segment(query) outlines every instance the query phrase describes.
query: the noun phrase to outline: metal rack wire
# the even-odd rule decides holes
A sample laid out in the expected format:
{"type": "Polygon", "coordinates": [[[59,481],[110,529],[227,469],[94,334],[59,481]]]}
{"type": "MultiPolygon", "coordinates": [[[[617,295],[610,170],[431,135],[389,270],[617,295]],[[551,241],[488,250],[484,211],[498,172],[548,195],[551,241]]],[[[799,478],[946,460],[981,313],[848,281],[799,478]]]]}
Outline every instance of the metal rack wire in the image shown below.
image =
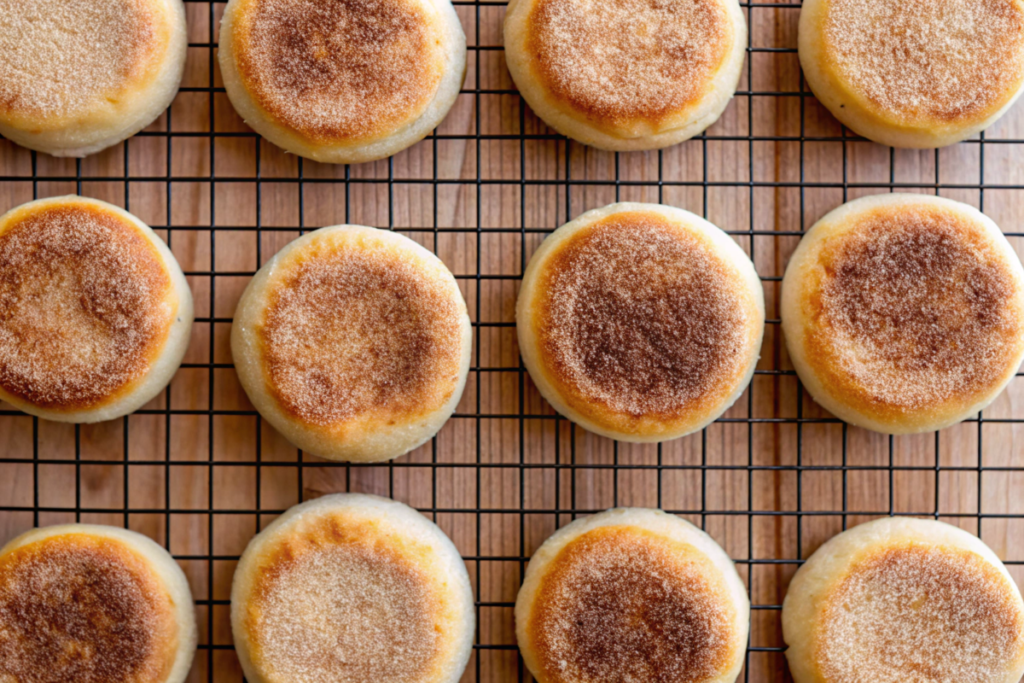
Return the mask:
{"type": "MultiPolygon", "coordinates": [[[[225,619],[229,602],[224,588],[246,538],[289,505],[327,490],[370,490],[411,502],[456,537],[477,588],[478,638],[466,680],[494,683],[528,679],[510,635],[514,593],[531,552],[552,530],[579,515],[622,503],[663,507],[710,529],[735,559],[751,590],[754,627],[743,681],[787,681],[777,618],[785,583],[823,534],[818,522],[834,533],[856,518],[900,513],[951,520],[983,534],[987,520],[997,521],[1002,538],[1013,534],[1024,509],[987,505],[983,482],[1003,492],[1019,471],[1020,445],[1007,456],[987,458],[984,437],[992,426],[1024,424],[1019,408],[976,417],[953,433],[930,435],[933,463],[905,459],[902,442],[871,440],[816,410],[802,394],[780,348],[777,319],[770,310],[765,355],[751,388],[720,423],[686,442],[639,451],[592,438],[568,424],[539,400],[520,361],[493,364],[484,356],[508,354],[515,323],[506,312],[530,253],[542,236],[591,206],[596,196],[666,201],[708,215],[709,195],[724,190],[748,203],[745,230],[722,225],[754,255],[788,250],[821,211],[808,209],[808,192],[831,192],[833,205],[864,192],[902,190],[973,195],[984,211],[986,191],[1024,191],[1024,184],[986,182],[986,147],[1024,144],[1010,136],[964,142],[978,179],[946,179],[950,162],[944,152],[934,151],[933,178],[900,179],[896,151],[888,150],[888,177],[859,180],[853,158],[863,144],[845,130],[820,125],[813,98],[798,77],[786,88],[777,63],[795,60],[792,35],[799,2],[742,2],[752,29],[734,117],[739,133],[714,129],[688,144],[700,160],[697,177],[674,176],[666,170],[666,151],[644,156],[644,178],[623,173],[624,155],[607,156],[615,171],[609,178],[589,173],[590,152],[538,125],[505,77],[487,77],[503,87],[481,87],[485,72],[500,61],[501,2],[455,0],[469,39],[470,76],[462,93],[468,114],[466,131],[447,133],[444,126],[423,142],[431,171],[405,178],[392,158],[370,175],[349,166],[324,174],[299,158],[288,173],[267,175],[263,157],[277,152],[234,123],[215,72],[216,29],[224,3],[186,0],[191,25],[189,74],[177,103],[158,123],[106,156],[98,171],[83,160],[59,164],[8,145],[0,154],[0,195],[10,205],[53,194],[104,189],[131,211],[138,203],[163,208],[147,219],[172,245],[205,239],[206,264],[184,267],[196,291],[199,335],[182,370],[193,379],[174,381],[161,399],[97,436],[88,426],[68,430],[6,410],[0,411],[0,470],[12,484],[0,492],[0,529],[7,533],[56,521],[96,520],[143,529],[167,546],[190,574],[203,629],[193,681],[240,680],[225,619]],[[477,340],[470,387],[447,432],[417,454],[382,467],[327,463],[284,448],[248,408],[223,399],[232,382],[222,334],[230,325],[230,293],[256,270],[232,265],[238,236],[255,238],[255,265],[264,263],[272,247],[320,224],[308,224],[312,188],[327,185],[343,193],[344,223],[354,219],[353,195],[365,186],[386,194],[386,217],[377,226],[401,230],[436,248],[442,239],[463,239],[464,269],[453,269],[468,295],[477,340]],[[395,194],[413,187],[430,209],[429,224],[398,224],[395,194]],[[516,188],[510,211],[519,221],[484,225],[490,188],[516,188]],[[242,188],[256,204],[251,225],[221,217],[217,201],[234,206],[226,188],[242,188]],[[767,178],[754,166],[763,158],[762,143],[784,150],[798,167],[767,178]],[[447,187],[470,198],[466,226],[438,219],[447,187]],[[269,186],[296,205],[297,220],[283,226],[265,218],[269,186]],[[486,238],[504,235],[510,249],[511,271],[487,267],[486,238]],[[484,112],[492,98],[515,113],[500,132],[485,132],[484,112]],[[235,144],[252,146],[254,174],[222,169],[235,144]],[[462,144],[464,173],[451,176],[439,168],[442,145],[462,144]],[[810,146],[828,146],[842,176],[820,177],[810,146]],[[546,225],[529,225],[527,204],[542,193],[553,202],[546,225]],[[762,212],[778,214],[785,201],[796,201],[792,223],[758,227],[762,212]],[[768,102],[788,123],[764,135],[756,113],[768,102]],[[180,221],[177,211],[195,195],[203,199],[199,220],[180,221]],[[200,148],[199,172],[178,169],[177,159],[200,148]],[[500,291],[499,316],[487,312],[483,290],[500,291]],[[107,500],[93,500],[91,470],[100,471],[107,500]],[[767,412],[760,407],[764,391],[789,407],[767,412]],[[862,504],[850,499],[850,490],[885,490],[862,504]],[[747,160],[714,168],[723,156],[715,145],[747,160]],[[759,88],[763,69],[775,72],[776,88],[759,88]],[[192,130],[175,123],[183,115],[207,123],[192,130]],[[903,476],[919,490],[900,502],[903,476]],[[528,169],[537,158],[552,171],[549,178],[528,169]],[[496,165],[482,150],[493,143],[502,151],[496,165]],[[280,493],[282,479],[295,491],[287,500],[280,493]],[[181,456],[188,443],[207,454],[181,456]],[[969,444],[974,458],[950,452],[969,444]],[[818,452],[823,444],[834,452],[824,460],[818,452]],[[766,503],[761,489],[777,492],[766,503]],[[766,46],[756,37],[778,36],[766,46]]],[[[771,300],[782,271],[758,265],[771,300]]],[[[1023,562],[1010,556],[1011,571],[1023,562]]]]}

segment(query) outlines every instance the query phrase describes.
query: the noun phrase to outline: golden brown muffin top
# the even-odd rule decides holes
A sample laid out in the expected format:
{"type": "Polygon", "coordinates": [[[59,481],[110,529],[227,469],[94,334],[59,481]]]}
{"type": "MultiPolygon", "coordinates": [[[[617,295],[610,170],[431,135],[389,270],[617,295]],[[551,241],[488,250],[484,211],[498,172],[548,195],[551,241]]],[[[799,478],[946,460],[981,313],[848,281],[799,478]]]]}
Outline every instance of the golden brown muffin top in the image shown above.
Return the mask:
{"type": "Polygon", "coordinates": [[[877,208],[854,218],[850,229],[827,239],[815,257],[800,295],[809,317],[805,348],[807,359],[830,391],[861,410],[885,419],[948,406],[970,405],[1003,381],[1018,355],[1024,336],[1024,311],[1021,306],[1021,286],[1006,258],[980,225],[962,214],[922,203],[877,208]]]}
{"type": "Polygon", "coordinates": [[[0,115],[15,114],[39,120],[73,116],[87,112],[96,104],[113,104],[126,93],[149,78],[166,51],[170,35],[169,13],[152,0],[0,0],[0,115]]]}
{"type": "Polygon", "coordinates": [[[143,378],[165,343],[176,309],[170,276],[157,249],[133,222],[106,209],[74,201],[21,210],[0,227],[0,388],[20,399],[48,410],[80,410],[96,408],[115,400],[143,378]]]}
{"type": "Polygon", "coordinates": [[[716,253],[707,239],[654,212],[630,211],[613,214],[575,233],[548,255],[537,278],[533,325],[536,330],[540,361],[570,406],[599,422],[624,426],[642,418],[676,420],[712,406],[731,394],[744,373],[751,337],[757,327],[752,303],[743,290],[742,276],[716,253]]]}
{"type": "Polygon", "coordinates": [[[301,521],[295,530],[265,549],[249,572],[253,579],[242,622],[252,659],[268,680],[278,683],[379,683],[383,681],[431,681],[450,647],[449,632],[453,620],[437,580],[430,573],[431,553],[420,546],[405,541],[379,523],[337,513],[301,521]]]}
{"type": "Polygon", "coordinates": [[[444,71],[443,29],[431,6],[418,0],[242,0],[235,16],[234,57],[241,78],[253,100],[282,125],[317,143],[337,143],[384,137],[418,118],[434,98],[444,71]]]}
{"type": "Polygon", "coordinates": [[[525,631],[541,667],[538,676],[542,683],[593,683],[611,681],[638,683],[697,683],[717,678],[732,666],[736,652],[734,623],[737,616],[727,588],[711,560],[690,546],[632,526],[606,526],[589,531],[566,545],[545,569],[525,631]]]}
{"type": "Polygon", "coordinates": [[[978,554],[953,548],[906,543],[872,550],[859,557],[846,576],[827,594],[822,610],[816,657],[825,682],[831,683],[928,681],[932,683],[981,683],[1000,679],[1024,647],[1024,620],[1011,582],[978,554]]]}
{"type": "Polygon", "coordinates": [[[945,124],[983,120],[1003,107],[1024,80],[1024,5],[1018,0],[824,0],[823,43],[824,56],[852,91],[863,97],[887,117],[904,122],[924,121],[945,124]]]}
{"type": "Polygon", "coordinates": [[[537,0],[531,9],[527,25],[527,48],[533,71],[557,103],[585,116],[596,126],[609,132],[628,134],[639,126],[659,128],[697,104],[706,94],[715,74],[731,52],[735,38],[732,20],[722,0],[537,0]]]}
{"type": "Polygon", "coordinates": [[[80,534],[66,534],[47,538],[21,547],[0,557],[0,680],[25,681],[39,683],[159,683],[165,680],[177,656],[178,632],[173,602],[149,563],[119,540],[80,534]]]}
{"type": "Polygon", "coordinates": [[[389,424],[417,419],[444,406],[457,388],[461,371],[464,307],[449,283],[395,247],[383,246],[373,238],[361,237],[334,242],[328,238],[311,242],[276,265],[259,334],[263,365],[269,388],[286,413],[308,424],[339,431],[363,419],[377,419],[389,424]]]}

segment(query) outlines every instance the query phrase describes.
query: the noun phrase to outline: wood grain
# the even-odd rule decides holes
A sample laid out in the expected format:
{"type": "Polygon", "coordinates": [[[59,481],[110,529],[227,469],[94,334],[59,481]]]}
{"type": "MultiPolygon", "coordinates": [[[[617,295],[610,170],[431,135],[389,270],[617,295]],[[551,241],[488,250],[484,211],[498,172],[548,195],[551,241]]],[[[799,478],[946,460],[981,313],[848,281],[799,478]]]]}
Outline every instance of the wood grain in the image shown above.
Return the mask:
{"type": "Polygon", "coordinates": [[[890,439],[836,423],[802,392],[789,364],[777,322],[778,281],[803,229],[844,200],[897,188],[947,196],[982,207],[1021,247],[1024,168],[1016,162],[1024,136],[1024,107],[1018,107],[978,141],[935,152],[892,151],[851,137],[805,92],[795,54],[798,2],[748,5],[752,47],[737,98],[707,136],[657,153],[606,154],[556,137],[524,107],[506,71],[500,46],[503,3],[458,6],[471,48],[466,90],[434,138],[385,161],[345,169],[302,161],[249,134],[220,89],[213,47],[222,4],[187,2],[191,46],[183,93],[145,134],[77,164],[0,143],[0,211],[35,198],[79,191],[124,206],[158,229],[189,275],[199,317],[185,364],[167,391],[138,414],[114,422],[80,428],[37,421],[9,410],[0,412],[0,542],[37,525],[76,521],[127,525],[169,546],[188,575],[197,603],[202,643],[190,681],[241,681],[231,644],[228,598],[234,562],[254,533],[290,505],[328,492],[357,491],[388,495],[428,511],[465,555],[479,603],[479,644],[464,680],[499,683],[528,679],[516,657],[512,607],[527,558],[551,532],[577,515],[618,505],[664,507],[704,526],[738,563],[755,605],[745,680],[768,683],[787,681],[778,610],[798,561],[844,527],[893,511],[939,517],[979,534],[1007,561],[1024,562],[1024,452],[1024,386],[1019,377],[980,420],[928,435],[890,439]],[[574,428],[543,402],[519,364],[513,309],[521,270],[546,233],[582,212],[617,200],[662,202],[695,211],[735,235],[765,279],[769,323],[758,374],[748,392],[724,418],[704,432],[660,447],[617,444],[574,428]],[[348,222],[396,229],[434,250],[457,275],[477,329],[474,368],[458,412],[432,443],[388,466],[345,467],[301,455],[254,414],[231,368],[228,336],[233,308],[253,271],[303,230],[348,222]]]}

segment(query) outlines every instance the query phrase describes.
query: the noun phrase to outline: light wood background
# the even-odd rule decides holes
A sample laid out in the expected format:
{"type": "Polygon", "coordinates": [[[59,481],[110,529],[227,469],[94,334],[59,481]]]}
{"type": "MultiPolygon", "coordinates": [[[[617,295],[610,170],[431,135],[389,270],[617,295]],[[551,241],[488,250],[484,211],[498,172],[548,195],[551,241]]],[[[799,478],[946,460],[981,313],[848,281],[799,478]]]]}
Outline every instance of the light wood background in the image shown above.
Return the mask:
{"type": "Polygon", "coordinates": [[[661,152],[612,155],[559,139],[523,106],[506,71],[500,45],[504,3],[457,4],[471,46],[466,90],[436,135],[389,160],[350,168],[305,163],[256,138],[235,115],[218,81],[214,48],[222,4],[188,1],[191,45],[184,87],[170,111],[139,137],[83,161],[53,159],[0,142],[0,211],[35,198],[77,192],[123,205],[164,234],[190,279],[198,315],[186,362],[165,394],[128,419],[79,428],[34,420],[8,409],[0,411],[0,543],[35,525],[80,521],[129,526],[167,545],[191,579],[202,638],[191,681],[241,681],[229,627],[229,585],[237,558],[253,534],[291,504],[329,492],[356,491],[388,495],[424,510],[452,537],[466,559],[478,601],[478,645],[464,680],[501,683],[527,679],[516,657],[512,606],[527,558],[549,534],[575,516],[617,505],[663,507],[704,526],[736,561],[753,597],[751,650],[742,681],[787,681],[778,609],[797,564],[843,527],[892,512],[937,517],[979,534],[1023,579],[1024,545],[1024,386],[1019,377],[983,417],[936,434],[892,439],[846,427],[820,410],[799,388],[780,337],[776,306],[780,276],[802,230],[846,199],[889,190],[936,193],[983,207],[1021,247],[1024,165],[1015,162],[1024,144],[1024,106],[1019,106],[979,140],[935,152],[895,151],[853,138],[805,92],[795,52],[799,3],[745,4],[752,44],[738,96],[707,136],[661,152]],[[660,201],[702,214],[729,232],[750,252],[765,283],[769,319],[759,372],[744,398],[706,432],[658,447],[617,444],[574,428],[545,405],[520,366],[514,328],[514,304],[522,268],[545,234],[577,214],[616,200],[660,201]],[[477,328],[474,366],[460,409],[432,443],[390,465],[352,468],[301,455],[255,415],[232,371],[228,337],[234,305],[255,268],[304,229],[347,222],[394,228],[435,250],[458,277],[477,328]]]}

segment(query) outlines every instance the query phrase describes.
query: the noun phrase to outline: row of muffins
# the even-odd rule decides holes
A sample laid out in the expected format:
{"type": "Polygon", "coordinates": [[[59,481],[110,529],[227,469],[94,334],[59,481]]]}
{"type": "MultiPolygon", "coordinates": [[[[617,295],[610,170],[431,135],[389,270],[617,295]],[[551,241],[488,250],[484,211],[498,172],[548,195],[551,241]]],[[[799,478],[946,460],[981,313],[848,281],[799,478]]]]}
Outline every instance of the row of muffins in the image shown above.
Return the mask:
{"type": "MultiPolygon", "coordinates": [[[[933,196],[892,194],[861,198],[830,212],[805,235],[789,262],[781,289],[781,322],[793,366],[813,399],[852,425],[892,434],[939,430],[967,418],[991,403],[1016,374],[1024,356],[1024,268],[1000,229],[979,211],[958,202],[933,196]]],[[[624,441],[660,442],[698,431],[722,415],[748,387],[757,366],[766,319],[762,284],[750,259],[727,233],[683,209],[647,204],[616,204],[586,213],[548,236],[528,263],[518,297],[517,326],[521,356],[537,389],[558,412],[592,432],[624,441]]],[[[455,277],[433,253],[397,233],[359,226],[335,226],[308,233],[283,248],[258,271],[238,302],[231,334],[232,355],[242,386],[261,415],[300,449],[329,459],[368,462],[396,458],[433,438],[457,407],[467,381],[473,346],[472,324],[455,277]]],[[[189,287],[168,246],[137,218],[109,204],[79,197],[60,197],[28,203],[0,217],[0,398],[34,416],[69,422],[94,422],[127,415],[154,398],[170,381],[186,352],[194,313],[189,287]]]]}
{"type": "MultiPolygon", "coordinates": [[[[246,124],[283,149],[325,163],[358,163],[388,157],[421,140],[441,123],[458,98],[467,70],[467,41],[451,0],[230,0],[220,28],[219,63],[227,95],[246,124]]],[[[556,131],[595,147],[618,151],[659,149],[697,136],[718,119],[736,91],[747,50],[747,28],[739,0],[511,0],[504,21],[504,48],[509,71],[531,109],[556,131]]],[[[898,0],[807,0],[801,7],[798,53],[808,84],[823,104],[843,123],[864,137],[893,146],[933,148],[956,143],[986,128],[1005,112],[1024,88],[1024,7],[1016,0],[952,0],[919,6],[898,0]]],[[[181,0],[46,0],[30,3],[7,0],[0,9],[0,134],[27,147],[61,156],[84,156],[121,142],[153,122],[172,102],[184,73],[187,45],[184,7],[181,0]]]]}
{"type": "MultiPolygon", "coordinates": [[[[246,679],[254,683],[455,683],[462,678],[474,646],[476,605],[466,565],[451,540],[430,520],[400,502],[359,494],[334,494],[296,505],[252,538],[234,570],[230,602],[234,647],[246,679]]],[[[635,682],[734,683],[745,664],[749,638],[750,604],[745,584],[727,554],[706,533],[678,517],[655,509],[616,509],[575,520],[549,537],[531,557],[515,603],[516,637],[525,665],[539,683],[635,682]]],[[[937,683],[1017,683],[1024,672],[1024,601],[1004,565],[978,537],[933,519],[885,518],[846,530],[817,549],[792,578],[780,615],[790,669],[795,683],[899,683],[910,680],[937,683]]],[[[147,537],[125,529],[88,525],[66,525],[29,531],[0,549],[0,677],[16,681],[182,683],[189,672],[198,637],[188,581],[170,554],[147,537]]]]}

